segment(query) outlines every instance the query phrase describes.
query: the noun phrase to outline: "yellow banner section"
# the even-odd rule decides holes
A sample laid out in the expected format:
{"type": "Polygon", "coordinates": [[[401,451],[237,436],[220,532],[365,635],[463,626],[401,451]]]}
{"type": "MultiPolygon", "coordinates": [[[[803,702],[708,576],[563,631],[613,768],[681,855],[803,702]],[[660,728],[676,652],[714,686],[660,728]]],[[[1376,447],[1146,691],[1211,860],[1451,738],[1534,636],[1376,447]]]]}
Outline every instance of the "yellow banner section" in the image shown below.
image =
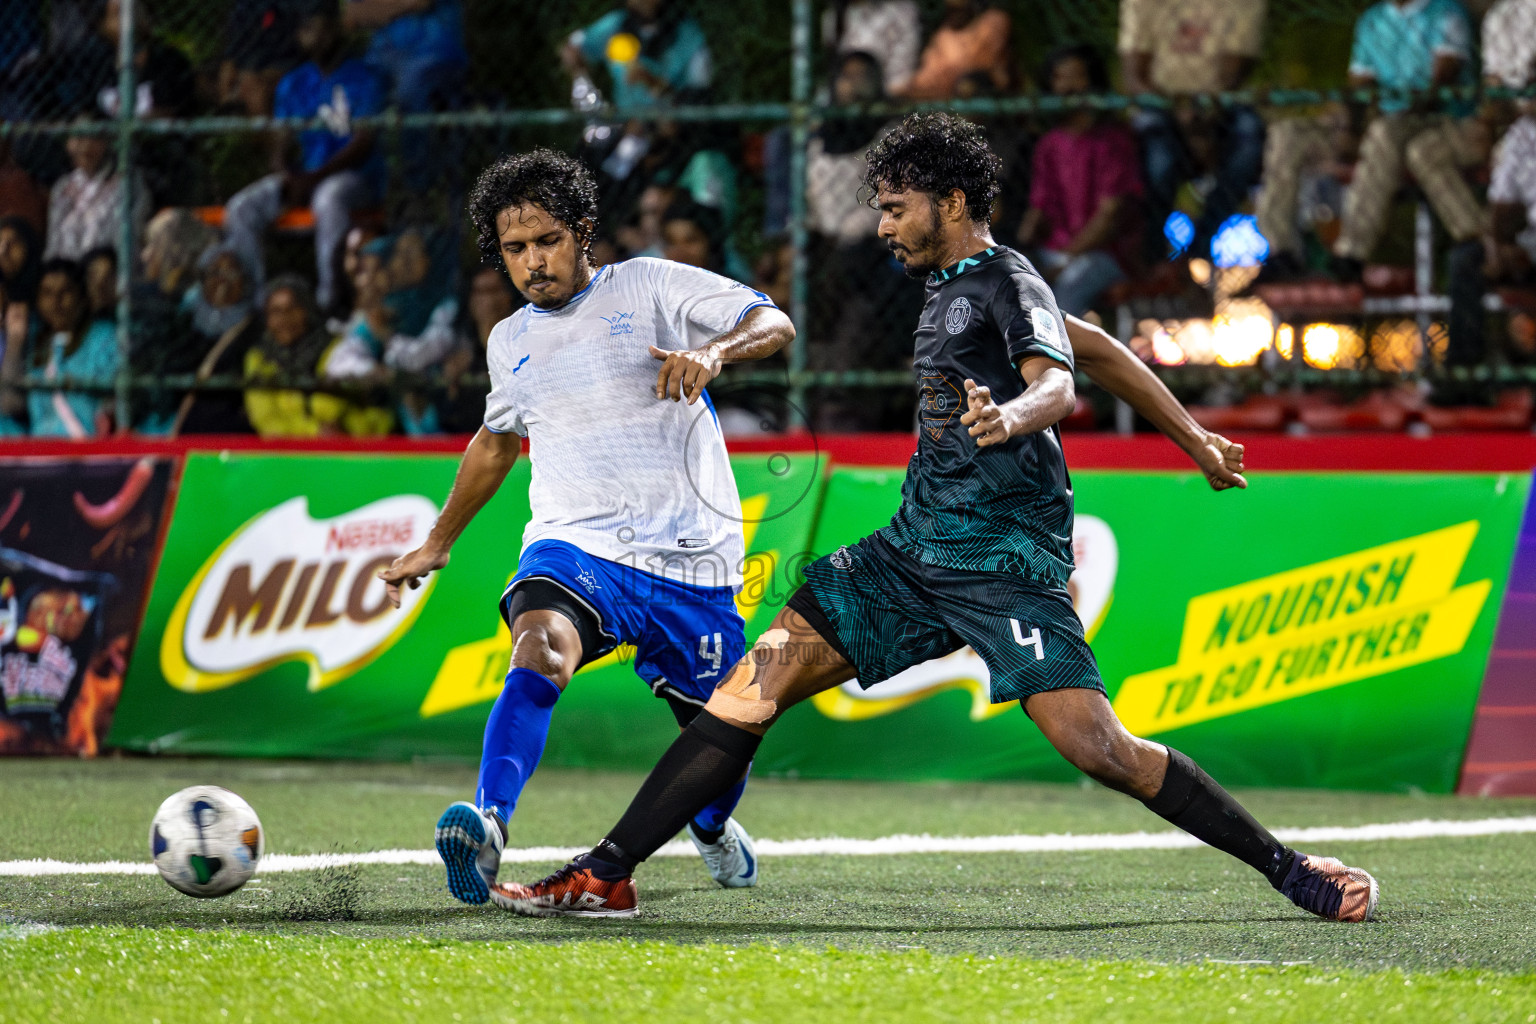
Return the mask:
{"type": "Polygon", "coordinates": [[[1384,607],[1413,605],[1446,596],[1457,577],[1480,525],[1475,520],[1277,574],[1193,598],[1188,605],[1179,653],[1180,663],[1199,656],[1250,646],[1259,646],[1329,627],[1341,627],[1373,615],[1384,607]]]}
{"type": "Polygon", "coordinates": [[[1177,664],[1127,678],[1114,700],[1115,711],[1131,732],[1156,733],[1264,706],[1459,653],[1462,649],[1492,587],[1487,579],[1452,589],[1479,527],[1472,521],[1259,579],[1189,600],[1177,664]]]}
{"type": "MultiPolygon", "coordinates": [[[[504,622],[499,622],[494,636],[449,649],[419,710],[421,718],[430,718],[476,704],[495,700],[500,694],[508,671],[512,645],[510,631],[504,622]]],[[[779,552],[775,549],[749,555],[745,561],[743,586],[736,596],[737,610],[748,623],[771,590],[779,552]]],[[[769,495],[761,494],[743,500],[744,544],[749,549],[767,506],[769,495]]],[[[615,663],[632,661],[635,651],[631,645],[620,645],[616,650],[582,667],[577,674],[591,672],[615,663]]]]}

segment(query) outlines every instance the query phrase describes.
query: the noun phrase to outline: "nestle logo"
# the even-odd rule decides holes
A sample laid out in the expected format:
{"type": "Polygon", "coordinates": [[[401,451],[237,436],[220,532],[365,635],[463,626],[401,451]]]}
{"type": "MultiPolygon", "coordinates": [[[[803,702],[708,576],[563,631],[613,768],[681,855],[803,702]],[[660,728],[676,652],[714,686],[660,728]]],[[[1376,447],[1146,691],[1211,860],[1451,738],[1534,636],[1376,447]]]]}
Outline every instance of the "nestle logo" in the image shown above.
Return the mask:
{"type": "Polygon", "coordinates": [[[632,321],[635,312],[616,312],[610,317],[600,317],[606,322],[610,324],[610,336],[634,334],[634,327],[632,321]]]}
{"type": "Polygon", "coordinates": [[[329,552],[384,547],[410,546],[414,535],[414,521],[409,517],[391,520],[359,520],[332,527],[328,531],[325,550],[329,552]]]}

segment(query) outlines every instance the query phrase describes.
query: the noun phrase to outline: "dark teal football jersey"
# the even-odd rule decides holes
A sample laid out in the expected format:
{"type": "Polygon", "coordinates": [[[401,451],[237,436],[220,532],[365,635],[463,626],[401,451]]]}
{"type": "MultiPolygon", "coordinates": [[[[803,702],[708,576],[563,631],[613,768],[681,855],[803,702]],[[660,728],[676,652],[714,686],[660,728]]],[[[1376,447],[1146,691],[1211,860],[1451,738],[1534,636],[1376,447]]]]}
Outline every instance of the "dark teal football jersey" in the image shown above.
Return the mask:
{"type": "Polygon", "coordinates": [[[888,541],[920,561],[940,567],[1018,574],[1051,587],[1064,587],[1072,569],[1073,497],[1057,427],[982,448],[959,420],[967,408],[965,379],[990,387],[994,402],[1002,404],[1021,395],[1026,387],[1017,366],[1025,357],[1046,356],[1073,370],[1073,359],[1064,324],[1049,287],[1022,255],[998,245],[933,274],[928,278],[926,303],[915,336],[914,369],[920,389],[919,443],[907,469],[902,505],[883,533],[888,541]]]}

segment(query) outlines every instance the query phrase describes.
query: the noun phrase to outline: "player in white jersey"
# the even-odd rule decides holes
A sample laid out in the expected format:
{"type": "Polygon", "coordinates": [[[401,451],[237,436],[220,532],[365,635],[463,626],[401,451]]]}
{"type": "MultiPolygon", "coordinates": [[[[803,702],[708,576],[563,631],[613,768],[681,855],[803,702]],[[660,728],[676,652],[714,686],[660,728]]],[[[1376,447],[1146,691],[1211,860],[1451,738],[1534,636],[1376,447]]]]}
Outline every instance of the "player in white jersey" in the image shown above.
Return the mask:
{"type": "MultiPolygon", "coordinates": [[[[597,188],[584,166],[567,156],[543,149],[502,159],[483,172],[469,200],[485,256],[499,259],[528,304],[493,329],[487,345],[491,382],[484,425],[468,445],[446,504],[425,543],[380,573],[392,597],[447,564],[452,543],[499,487],[528,437],[532,467],[531,510],[516,574],[500,601],[514,641],[510,672],[487,722],[476,801],[451,804],[438,822],[437,841],[453,896],[470,904],[488,900],[517,798],[542,755],[553,706],[578,668],[626,643],[636,647],[635,669],[686,727],[745,649],[743,622],[734,605],[744,558],[739,502],[723,439],[704,388],[727,363],[758,359],[778,351],[795,336],[790,321],[766,296],[710,272],[662,260],[638,259],[593,269],[588,248],[595,230],[597,188]]],[[[727,888],[755,885],[757,870],[750,837],[730,816],[746,782],[741,782],[693,819],[687,829],[715,879],[727,888]]]]}

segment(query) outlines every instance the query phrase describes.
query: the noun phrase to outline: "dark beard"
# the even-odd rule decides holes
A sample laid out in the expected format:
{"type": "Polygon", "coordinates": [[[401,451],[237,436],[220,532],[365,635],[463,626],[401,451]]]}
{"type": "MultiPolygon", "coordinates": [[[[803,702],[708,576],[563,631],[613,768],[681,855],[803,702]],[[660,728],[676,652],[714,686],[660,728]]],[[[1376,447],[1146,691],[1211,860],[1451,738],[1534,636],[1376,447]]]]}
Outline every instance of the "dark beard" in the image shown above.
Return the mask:
{"type": "MultiPolygon", "coordinates": [[[[917,238],[915,248],[902,247],[907,253],[908,259],[902,263],[904,274],[912,280],[922,280],[935,270],[939,269],[937,260],[942,249],[943,241],[938,212],[936,206],[931,211],[931,218],[929,228],[917,238]]],[[[894,256],[897,247],[892,243],[887,243],[894,256]]]]}

